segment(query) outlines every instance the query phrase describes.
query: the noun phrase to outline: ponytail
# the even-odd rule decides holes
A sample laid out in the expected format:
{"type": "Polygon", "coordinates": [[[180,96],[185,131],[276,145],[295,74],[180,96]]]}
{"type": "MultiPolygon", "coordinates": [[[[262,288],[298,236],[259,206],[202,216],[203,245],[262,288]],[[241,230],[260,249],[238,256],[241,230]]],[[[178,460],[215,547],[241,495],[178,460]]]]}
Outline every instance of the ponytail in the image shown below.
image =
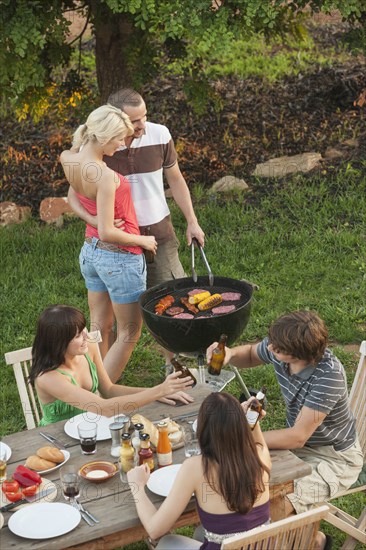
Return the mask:
{"type": "Polygon", "coordinates": [[[78,148],[78,149],[88,141],[87,130],[87,124],[83,124],[78,127],[73,136],[73,144],[72,142],[73,147],[78,148]]]}

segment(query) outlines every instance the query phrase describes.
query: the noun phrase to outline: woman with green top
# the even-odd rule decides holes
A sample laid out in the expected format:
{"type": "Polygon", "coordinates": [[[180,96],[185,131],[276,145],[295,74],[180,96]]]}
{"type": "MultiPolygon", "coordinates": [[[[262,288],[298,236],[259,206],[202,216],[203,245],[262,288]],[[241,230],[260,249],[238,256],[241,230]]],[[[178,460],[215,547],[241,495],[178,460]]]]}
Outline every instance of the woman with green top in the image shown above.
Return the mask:
{"type": "Polygon", "coordinates": [[[64,305],[55,305],[44,309],[38,321],[37,330],[32,350],[32,365],[29,381],[36,389],[43,413],[40,425],[45,425],[62,420],[66,420],[83,412],[88,411],[109,417],[123,413],[129,414],[140,407],[156,400],[175,405],[176,400],[186,404],[194,400],[182,390],[191,386],[192,381],[189,377],[178,379],[179,373],[170,374],[164,382],[152,388],[129,387],[113,384],[103,366],[97,343],[89,342],[86,327],[86,320],[82,312],[76,308],[64,305]]]}

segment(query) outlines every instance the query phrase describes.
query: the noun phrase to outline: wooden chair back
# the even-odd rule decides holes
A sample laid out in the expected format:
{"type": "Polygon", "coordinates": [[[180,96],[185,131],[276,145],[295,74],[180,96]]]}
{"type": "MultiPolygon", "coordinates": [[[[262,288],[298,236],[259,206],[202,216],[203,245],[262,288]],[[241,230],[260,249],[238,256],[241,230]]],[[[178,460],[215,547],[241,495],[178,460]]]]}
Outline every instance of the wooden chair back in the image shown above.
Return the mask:
{"type": "MultiPolygon", "coordinates": [[[[32,348],[30,347],[6,353],[5,354],[5,361],[7,365],[11,365],[13,368],[19,395],[24,416],[26,421],[26,425],[28,430],[36,427],[40,420],[42,414],[38,399],[31,385],[29,384],[28,379],[32,363],[32,348]]],[[[91,342],[100,342],[101,338],[100,331],[94,331],[89,333],[88,338],[91,342]]]]}
{"type": "Polygon", "coordinates": [[[286,550],[303,549],[310,550],[314,549],[316,535],[319,529],[320,520],[325,519],[329,509],[327,505],[324,505],[303,513],[275,522],[271,524],[258,527],[243,534],[234,535],[224,541],[221,545],[221,550],[286,550]]]}
{"type": "Polygon", "coordinates": [[[364,457],[365,460],[366,456],[366,388],[366,340],[363,340],[360,346],[360,357],[357,369],[350,393],[349,400],[351,409],[356,419],[356,429],[360,442],[364,457]]]}

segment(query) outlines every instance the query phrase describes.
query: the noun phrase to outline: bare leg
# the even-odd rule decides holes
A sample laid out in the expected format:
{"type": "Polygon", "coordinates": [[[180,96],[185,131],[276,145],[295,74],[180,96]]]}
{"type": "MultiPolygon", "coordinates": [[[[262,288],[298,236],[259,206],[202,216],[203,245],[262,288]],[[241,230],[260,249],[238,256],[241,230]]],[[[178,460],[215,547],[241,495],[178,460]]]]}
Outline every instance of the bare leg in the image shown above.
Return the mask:
{"type": "Polygon", "coordinates": [[[103,360],[105,356],[106,356],[111,345],[111,339],[113,343],[115,337],[113,329],[114,323],[114,313],[111,301],[108,292],[102,292],[88,291],[88,302],[90,311],[91,323],[90,330],[98,330],[101,332],[102,340],[99,344],[100,352],[103,360]]]}
{"type": "MultiPolygon", "coordinates": [[[[318,530],[315,541],[314,550],[323,550],[326,543],[326,538],[325,534],[318,530]]],[[[296,513],[290,501],[286,496],[284,499],[284,503],[285,517],[288,517],[295,514],[296,513]]],[[[271,516],[271,520],[274,521],[274,520],[271,516]]]]}
{"type": "Polygon", "coordinates": [[[317,534],[315,541],[314,550],[323,550],[325,546],[326,542],[326,538],[325,534],[320,531],[318,531],[317,534]]]}
{"type": "Polygon", "coordinates": [[[117,329],[116,340],[109,350],[103,361],[106,370],[112,382],[115,383],[120,377],[127,364],[133,350],[141,334],[142,320],[138,303],[136,302],[129,304],[118,304],[112,303],[113,309],[117,324],[117,329]]]}

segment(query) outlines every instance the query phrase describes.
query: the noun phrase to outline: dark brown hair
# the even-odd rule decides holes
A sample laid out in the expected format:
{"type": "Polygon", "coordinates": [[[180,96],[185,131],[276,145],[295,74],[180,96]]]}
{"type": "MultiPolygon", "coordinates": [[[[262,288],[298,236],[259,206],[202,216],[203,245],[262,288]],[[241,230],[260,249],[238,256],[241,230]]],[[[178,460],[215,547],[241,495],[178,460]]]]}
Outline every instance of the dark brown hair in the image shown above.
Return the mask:
{"type": "Polygon", "coordinates": [[[37,377],[46,372],[54,370],[64,363],[66,350],[72,339],[86,327],[86,320],[84,314],[79,310],[73,307],[64,305],[53,305],[46,308],[39,317],[36,333],[32,349],[32,365],[29,377],[29,381],[33,386],[37,377]]]}
{"type": "Polygon", "coordinates": [[[125,107],[136,107],[140,106],[143,101],[142,97],[139,93],[134,90],[130,88],[125,88],[117,90],[109,95],[107,103],[112,105],[123,111],[125,107]]]}
{"type": "Polygon", "coordinates": [[[324,322],[315,312],[311,311],[299,310],[284,315],[277,319],[271,326],[269,330],[269,339],[275,351],[281,353],[291,355],[296,358],[301,360],[305,360],[313,364],[317,363],[322,357],[328,342],[328,331],[324,322]]]}
{"type": "Polygon", "coordinates": [[[264,471],[269,473],[269,469],[262,463],[258,455],[257,448],[243,410],[238,400],[228,393],[211,393],[203,402],[200,408],[197,423],[197,435],[201,450],[204,475],[211,488],[223,497],[229,510],[244,514],[251,510],[260,493],[264,491],[263,475],[264,471]]]}

